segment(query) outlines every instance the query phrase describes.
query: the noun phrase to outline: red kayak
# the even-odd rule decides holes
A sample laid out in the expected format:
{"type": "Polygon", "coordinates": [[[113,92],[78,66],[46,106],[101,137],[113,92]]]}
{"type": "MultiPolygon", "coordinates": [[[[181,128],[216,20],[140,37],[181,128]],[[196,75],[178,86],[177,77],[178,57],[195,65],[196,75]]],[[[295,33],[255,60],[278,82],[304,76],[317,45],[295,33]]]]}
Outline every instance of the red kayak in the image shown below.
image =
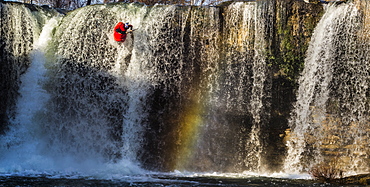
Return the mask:
{"type": "Polygon", "coordinates": [[[132,30],[132,25],[126,24],[122,23],[124,22],[119,22],[114,28],[114,37],[115,41],[122,42],[124,42],[126,39],[127,35],[127,31],[130,27],[132,30]]]}

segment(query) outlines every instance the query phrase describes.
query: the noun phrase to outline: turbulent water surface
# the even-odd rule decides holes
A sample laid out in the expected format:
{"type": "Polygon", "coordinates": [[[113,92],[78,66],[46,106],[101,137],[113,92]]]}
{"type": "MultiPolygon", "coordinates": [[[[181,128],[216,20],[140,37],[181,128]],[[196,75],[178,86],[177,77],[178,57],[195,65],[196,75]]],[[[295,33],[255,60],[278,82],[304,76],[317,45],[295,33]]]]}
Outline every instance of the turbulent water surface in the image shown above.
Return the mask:
{"type": "Polygon", "coordinates": [[[278,174],[267,176],[256,175],[251,173],[220,174],[214,173],[196,173],[192,174],[176,173],[150,173],[150,172],[144,175],[116,176],[109,179],[100,179],[95,176],[80,176],[76,175],[56,176],[45,174],[38,174],[23,176],[0,176],[0,184],[7,186],[336,186],[334,185],[318,183],[311,180],[307,180],[307,176],[302,175],[300,179],[293,179],[298,176],[290,176],[282,174],[278,174]]]}

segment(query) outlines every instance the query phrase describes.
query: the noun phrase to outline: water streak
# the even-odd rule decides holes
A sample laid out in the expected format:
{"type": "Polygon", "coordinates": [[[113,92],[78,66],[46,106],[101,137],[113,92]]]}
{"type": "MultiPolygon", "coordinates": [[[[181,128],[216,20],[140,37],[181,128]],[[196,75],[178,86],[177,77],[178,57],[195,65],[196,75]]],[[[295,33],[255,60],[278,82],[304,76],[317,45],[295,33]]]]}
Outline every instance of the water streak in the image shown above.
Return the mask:
{"type": "Polygon", "coordinates": [[[315,164],[322,162],[331,162],[330,158],[341,159],[343,170],[349,172],[354,171],[359,172],[367,170],[364,158],[367,154],[367,149],[360,149],[361,145],[367,142],[367,135],[364,133],[368,126],[368,115],[365,106],[369,104],[366,98],[368,75],[368,69],[363,65],[369,63],[363,58],[366,56],[358,46],[362,42],[356,38],[362,35],[359,31],[361,21],[359,12],[355,5],[351,4],[344,4],[342,5],[331,5],[326,8],[326,12],[316,28],[309,47],[305,61],[305,68],[299,81],[299,88],[295,107],[290,123],[292,130],[291,138],[288,142],[288,155],[285,161],[285,170],[288,172],[299,172],[306,171],[315,164]]]}
{"type": "Polygon", "coordinates": [[[17,103],[16,115],[9,130],[6,135],[1,137],[1,152],[3,153],[1,162],[6,162],[1,165],[6,166],[10,165],[10,170],[37,169],[40,165],[50,167],[50,163],[41,156],[39,139],[42,139],[42,134],[39,130],[36,114],[45,112],[45,104],[49,98],[49,94],[42,88],[45,81],[45,77],[46,69],[44,65],[46,61],[45,56],[48,44],[51,39],[52,30],[57,26],[59,19],[56,17],[47,21],[40,35],[33,45],[33,49],[30,54],[31,63],[26,73],[21,77],[20,96],[17,103]]]}

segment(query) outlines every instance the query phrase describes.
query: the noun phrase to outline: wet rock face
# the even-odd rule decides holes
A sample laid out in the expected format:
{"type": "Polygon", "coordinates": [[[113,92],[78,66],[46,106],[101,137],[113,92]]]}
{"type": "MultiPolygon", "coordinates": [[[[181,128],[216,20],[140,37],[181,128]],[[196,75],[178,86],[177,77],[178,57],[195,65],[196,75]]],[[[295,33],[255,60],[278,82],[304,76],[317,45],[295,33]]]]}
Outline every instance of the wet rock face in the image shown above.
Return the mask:
{"type": "Polygon", "coordinates": [[[297,88],[296,81],[304,66],[304,60],[311,36],[316,25],[320,19],[323,12],[323,7],[319,4],[309,4],[302,1],[288,0],[280,0],[276,2],[276,14],[274,28],[274,39],[271,44],[271,48],[273,59],[271,57],[272,69],[271,110],[271,118],[269,123],[269,127],[264,130],[268,137],[267,159],[271,169],[275,171],[279,171],[284,161],[284,157],[286,150],[285,141],[288,139],[283,135],[288,127],[288,121],[292,108],[292,104],[296,99],[295,93],[297,88]]]}

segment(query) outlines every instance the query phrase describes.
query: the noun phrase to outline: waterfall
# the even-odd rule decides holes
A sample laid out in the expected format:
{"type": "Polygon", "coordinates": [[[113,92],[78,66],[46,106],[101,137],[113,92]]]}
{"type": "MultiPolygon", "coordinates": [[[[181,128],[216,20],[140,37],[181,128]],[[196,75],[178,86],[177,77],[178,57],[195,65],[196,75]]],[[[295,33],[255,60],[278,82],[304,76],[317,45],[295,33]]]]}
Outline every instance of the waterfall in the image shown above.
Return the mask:
{"type": "Polygon", "coordinates": [[[266,87],[268,87],[267,79],[267,75],[268,70],[267,65],[267,56],[266,58],[267,50],[267,44],[266,39],[268,34],[266,29],[269,25],[268,16],[270,8],[266,2],[265,4],[257,9],[254,18],[256,22],[255,37],[255,55],[253,61],[253,81],[251,106],[250,108],[253,118],[253,125],[249,136],[249,141],[246,147],[248,152],[246,159],[248,164],[254,163],[254,167],[251,167],[251,171],[257,171],[262,169],[262,160],[263,144],[261,130],[266,124],[267,119],[262,118],[268,118],[268,115],[266,113],[266,109],[269,108],[268,103],[264,101],[266,96],[268,96],[268,93],[266,93],[266,87]]]}
{"type": "Polygon", "coordinates": [[[107,164],[123,164],[134,172],[136,167],[165,171],[178,170],[239,172],[244,170],[258,171],[262,164],[263,150],[263,136],[260,132],[268,118],[267,85],[267,25],[271,11],[270,3],[260,2],[242,3],[238,2],[222,9],[218,7],[145,6],[138,4],[98,5],[85,7],[71,12],[58,22],[54,21],[45,22],[42,34],[36,38],[47,38],[34,45],[31,66],[22,78],[21,95],[17,105],[18,111],[14,123],[2,138],[8,139],[8,143],[3,145],[3,149],[16,150],[21,146],[27,146],[33,150],[24,156],[37,156],[48,160],[48,169],[87,171],[93,169],[92,162],[97,169],[107,164]],[[118,21],[130,22],[136,29],[123,44],[113,41],[112,30],[118,21]]]}
{"type": "MultiPolygon", "coordinates": [[[[138,139],[140,131],[140,126],[133,123],[141,123],[137,119],[138,107],[135,103],[140,99],[139,91],[140,87],[136,83],[135,77],[125,74],[125,69],[131,69],[133,73],[140,71],[128,65],[133,50],[127,50],[125,46],[114,43],[110,37],[113,23],[121,20],[123,15],[118,15],[110,13],[105,6],[91,6],[84,10],[73,12],[68,18],[64,18],[54,37],[53,43],[55,46],[50,53],[54,53],[56,58],[50,59],[49,78],[45,88],[51,94],[51,98],[47,105],[48,112],[43,123],[43,127],[46,131],[46,149],[50,150],[50,156],[59,160],[70,157],[73,162],[94,162],[98,164],[117,162],[121,160],[127,160],[127,162],[136,162],[136,155],[132,146],[126,142],[139,143],[138,139]],[[127,88],[127,82],[133,86],[127,88]],[[112,22],[106,22],[106,18],[112,22]]],[[[145,111],[141,111],[144,115],[145,111]]]]}
{"type": "MultiPolygon", "coordinates": [[[[191,167],[201,171],[216,170],[230,172],[252,171],[256,172],[261,168],[263,155],[262,151],[264,146],[262,143],[263,135],[260,134],[260,127],[266,124],[261,118],[267,117],[264,106],[266,94],[265,91],[267,66],[266,59],[266,41],[267,30],[265,26],[268,23],[266,15],[269,15],[268,9],[270,4],[265,2],[257,3],[242,3],[238,2],[230,5],[224,9],[224,19],[222,25],[222,56],[217,56],[219,63],[213,68],[213,62],[218,62],[213,60],[211,66],[207,67],[212,73],[207,82],[211,83],[212,87],[208,91],[205,106],[206,110],[204,114],[202,125],[196,146],[196,151],[191,162],[202,162],[203,164],[191,167]]],[[[213,45],[210,40],[209,45],[213,45]]]]}
{"type": "Polygon", "coordinates": [[[36,114],[45,112],[45,101],[46,103],[50,95],[42,88],[45,77],[46,70],[44,66],[45,62],[44,52],[46,52],[48,43],[51,39],[51,33],[58,23],[58,18],[51,18],[44,26],[40,35],[35,40],[32,51],[30,51],[30,66],[25,74],[21,76],[20,96],[17,102],[15,116],[11,123],[13,124],[8,131],[6,136],[1,137],[2,144],[0,149],[3,154],[1,162],[4,165],[9,164],[16,168],[10,168],[15,170],[20,169],[34,169],[38,167],[37,165],[48,165],[47,161],[42,159],[38,152],[39,148],[39,138],[42,138],[42,134],[39,130],[36,114]],[[22,166],[16,164],[24,162],[26,164],[22,166]],[[14,149],[7,150],[10,146],[14,149]],[[22,167],[32,167],[30,168],[20,168],[22,167]]]}
{"type": "Polygon", "coordinates": [[[359,39],[363,33],[359,32],[361,25],[361,16],[356,6],[350,3],[339,5],[330,5],[326,7],[326,11],[316,28],[312,37],[305,61],[305,68],[299,81],[299,87],[297,95],[297,101],[289,123],[292,131],[290,141],[288,141],[288,155],[285,161],[285,171],[290,172],[298,172],[307,171],[311,167],[321,162],[330,163],[333,159],[339,159],[341,169],[347,172],[360,172],[367,171],[366,155],[368,155],[368,150],[365,145],[369,142],[366,130],[369,124],[368,117],[368,101],[367,97],[369,76],[367,56],[363,41],[359,39]]]}
{"type": "MultiPolygon", "coordinates": [[[[279,81],[293,84],[292,76],[281,73],[292,65],[282,63],[301,63],[290,52],[292,40],[300,36],[298,28],[317,24],[307,16],[287,18],[279,18],[276,1],[256,1],[252,2],[234,2],[212,7],[160,5],[148,6],[136,3],[118,3],[89,6],[74,10],[65,15],[50,12],[43,8],[11,3],[1,3],[0,66],[1,85],[5,85],[0,99],[7,102],[0,110],[2,119],[0,133],[0,170],[24,171],[33,170],[45,172],[73,172],[109,174],[115,173],[132,174],[146,172],[142,169],[158,171],[229,172],[264,172],[283,168],[287,172],[304,172],[316,164],[340,157],[345,171],[363,172],[368,166],[366,159],[369,154],[368,143],[369,94],[368,43],[364,14],[352,3],[325,6],[325,13],[314,31],[306,56],[304,69],[300,77],[293,110],[272,108],[280,103],[271,99],[293,91],[294,86],[278,85],[279,81]],[[136,30],[128,35],[124,43],[114,42],[112,30],[119,21],[129,22],[136,30]],[[284,132],[289,125],[291,132],[286,148],[283,143],[284,132]],[[276,156],[278,161],[285,158],[285,148],[287,152],[285,163],[267,160],[276,156]],[[273,86],[285,89],[283,93],[277,93],[273,86]],[[291,26],[295,32],[284,32],[291,26]],[[288,125],[286,117],[290,111],[291,115],[288,125]]],[[[294,5],[294,10],[317,8],[315,16],[323,9],[319,6],[298,1],[294,5]]],[[[302,29],[306,38],[295,40],[302,43],[311,35],[310,28],[302,29]]],[[[291,14],[290,10],[284,9],[280,17],[291,14]]]]}
{"type": "MultiPolygon", "coordinates": [[[[0,13],[1,17],[0,28],[0,41],[1,39],[0,50],[1,61],[0,68],[0,75],[1,89],[4,90],[1,95],[1,102],[3,103],[0,109],[1,123],[6,124],[13,116],[14,118],[15,105],[18,95],[16,94],[19,87],[19,79],[22,73],[24,73],[29,63],[28,55],[32,49],[33,40],[38,36],[40,29],[36,19],[32,16],[32,12],[23,5],[6,5],[0,4],[0,13]],[[28,26],[23,23],[28,23],[28,26]]],[[[6,128],[2,127],[0,130],[1,133],[6,128]]]]}

